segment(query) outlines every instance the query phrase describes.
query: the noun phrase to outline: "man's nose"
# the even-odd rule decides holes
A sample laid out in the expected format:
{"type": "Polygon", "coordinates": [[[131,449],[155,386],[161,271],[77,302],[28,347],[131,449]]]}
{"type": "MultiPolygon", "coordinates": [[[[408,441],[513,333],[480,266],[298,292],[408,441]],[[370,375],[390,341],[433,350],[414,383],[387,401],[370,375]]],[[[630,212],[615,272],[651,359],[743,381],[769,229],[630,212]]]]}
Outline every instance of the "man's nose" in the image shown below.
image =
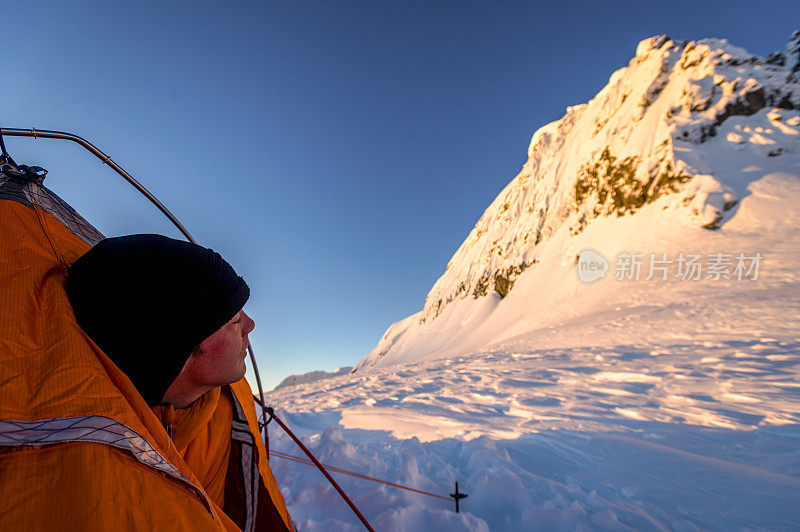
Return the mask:
{"type": "Polygon", "coordinates": [[[243,315],[244,323],[242,330],[243,336],[249,334],[255,327],[255,322],[242,310],[243,315]]]}

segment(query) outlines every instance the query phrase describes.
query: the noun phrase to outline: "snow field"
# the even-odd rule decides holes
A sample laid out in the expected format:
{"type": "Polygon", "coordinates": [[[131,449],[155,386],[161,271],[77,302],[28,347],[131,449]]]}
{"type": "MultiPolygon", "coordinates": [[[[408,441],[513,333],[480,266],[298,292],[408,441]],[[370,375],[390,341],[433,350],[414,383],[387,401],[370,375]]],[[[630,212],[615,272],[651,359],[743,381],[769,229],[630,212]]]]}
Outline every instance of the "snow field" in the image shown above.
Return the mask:
{"type": "MultiPolygon", "coordinates": [[[[369,375],[330,379],[294,391],[270,394],[270,403],[292,405],[283,418],[301,433],[322,462],[446,496],[456,480],[470,497],[461,502],[462,514],[454,514],[451,503],[335,474],[377,530],[746,530],[751,529],[790,530],[800,522],[800,422],[799,341],[766,339],[752,342],[702,343],[652,347],[620,346],[616,349],[569,349],[507,355],[487,353],[377,370],[369,375]],[[340,405],[320,416],[319,403],[334,394],[340,405]]],[[[300,530],[356,530],[360,528],[346,506],[313,468],[272,458],[272,465],[294,516],[304,516],[300,530]]],[[[288,438],[272,430],[272,447],[300,456],[288,438]]]]}

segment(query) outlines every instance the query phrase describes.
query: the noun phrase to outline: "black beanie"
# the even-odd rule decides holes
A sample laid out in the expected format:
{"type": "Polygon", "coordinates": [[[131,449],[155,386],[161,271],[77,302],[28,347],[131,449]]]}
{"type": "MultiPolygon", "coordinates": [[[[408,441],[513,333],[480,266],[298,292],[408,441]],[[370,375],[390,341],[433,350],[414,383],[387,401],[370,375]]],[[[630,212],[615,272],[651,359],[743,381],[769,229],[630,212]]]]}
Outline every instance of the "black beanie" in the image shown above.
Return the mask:
{"type": "Polygon", "coordinates": [[[130,379],[150,406],[159,404],[168,388],[178,375],[193,349],[237,314],[249,297],[249,286],[219,254],[210,249],[191,243],[153,234],[139,234],[103,240],[78,259],[68,271],[66,290],[78,323],[91,338],[130,379]]]}

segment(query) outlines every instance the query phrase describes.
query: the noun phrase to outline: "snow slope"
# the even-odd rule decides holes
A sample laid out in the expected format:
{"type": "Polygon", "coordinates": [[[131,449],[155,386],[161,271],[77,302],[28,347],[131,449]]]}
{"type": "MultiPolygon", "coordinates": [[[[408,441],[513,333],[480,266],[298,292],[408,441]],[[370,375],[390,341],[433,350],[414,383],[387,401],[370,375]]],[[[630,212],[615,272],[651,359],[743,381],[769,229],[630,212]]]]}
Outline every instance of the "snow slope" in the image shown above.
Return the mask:
{"type": "MultiPolygon", "coordinates": [[[[391,326],[377,348],[349,374],[273,391],[266,398],[326,463],[447,496],[456,481],[469,496],[455,515],[451,503],[347,477],[338,477],[378,530],[800,530],[800,205],[800,93],[793,75],[799,32],[783,54],[752,60],[747,53],[720,40],[678,44],[661,37],[642,41],[630,66],[615,74],[596,98],[536,133],[527,166],[491,205],[429,295],[425,310],[391,326]],[[580,203],[575,197],[582,166],[591,170],[598,161],[599,184],[580,203]],[[620,161],[636,155],[647,192],[638,196],[620,161]],[[643,111],[617,103],[627,91],[635,102],[646,96],[650,103],[643,111]],[[654,193],[668,161],[675,177],[659,195],[654,193]],[[593,127],[596,105],[618,111],[593,127]],[[524,239],[531,227],[542,229],[539,244],[524,239]],[[526,211],[529,203],[550,206],[544,215],[526,211]],[[598,191],[622,174],[605,200],[598,191]],[[508,267],[522,260],[531,264],[511,276],[508,267]],[[617,159],[601,160],[606,144],[617,159]],[[644,161],[660,164],[652,175],[644,161]],[[587,273],[601,276],[588,283],[587,273]],[[588,270],[592,263],[608,269],[588,270]]],[[[305,466],[272,458],[273,468],[300,530],[359,530],[357,522],[319,474],[305,466]]],[[[272,448],[298,455],[288,438],[271,429],[272,448]]]]}

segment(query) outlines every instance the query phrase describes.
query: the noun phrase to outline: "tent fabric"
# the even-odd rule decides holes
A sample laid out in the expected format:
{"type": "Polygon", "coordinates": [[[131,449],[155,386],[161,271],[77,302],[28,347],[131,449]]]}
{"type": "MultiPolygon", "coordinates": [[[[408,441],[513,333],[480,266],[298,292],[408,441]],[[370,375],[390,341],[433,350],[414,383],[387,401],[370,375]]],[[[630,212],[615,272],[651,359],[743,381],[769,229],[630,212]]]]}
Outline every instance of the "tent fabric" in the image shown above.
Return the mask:
{"type": "MultiPolygon", "coordinates": [[[[209,497],[146,402],[128,379],[78,326],[63,287],[68,267],[102,236],[53,193],[37,183],[16,181],[0,175],[0,380],[0,530],[111,530],[236,531],[241,529],[209,497]]],[[[253,399],[245,380],[232,386],[254,438],[259,474],[288,528],[292,525],[265,456],[259,434],[253,399]]]]}
{"type": "MultiPolygon", "coordinates": [[[[111,419],[100,416],[83,416],[31,421],[0,421],[0,445],[11,446],[37,446],[73,442],[91,442],[105,444],[127,451],[140,462],[188,484],[193,489],[193,484],[185,477],[140,435],[126,426],[111,419]]],[[[204,503],[208,504],[204,498],[204,503]]]]}
{"type": "Polygon", "coordinates": [[[104,238],[102,234],[58,196],[45,187],[33,182],[11,178],[0,173],[0,199],[10,199],[31,207],[35,205],[50,214],[82,240],[91,246],[97,243],[104,238]]]}

